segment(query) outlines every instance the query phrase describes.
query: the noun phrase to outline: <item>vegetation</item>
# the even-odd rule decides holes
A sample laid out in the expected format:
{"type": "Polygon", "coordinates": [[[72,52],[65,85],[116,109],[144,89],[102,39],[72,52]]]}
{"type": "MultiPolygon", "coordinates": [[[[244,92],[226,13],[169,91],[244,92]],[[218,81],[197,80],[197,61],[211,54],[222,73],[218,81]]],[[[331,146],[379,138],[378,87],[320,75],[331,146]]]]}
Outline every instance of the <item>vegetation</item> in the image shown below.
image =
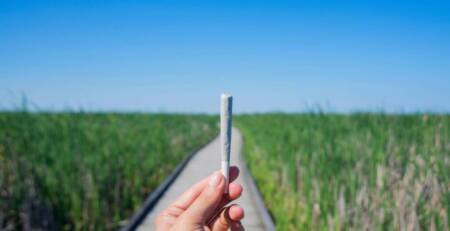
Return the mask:
{"type": "Polygon", "coordinates": [[[164,179],[187,154],[208,141],[217,133],[217,118],[212,116],[203,116],[152,114],[125,114],[101,113],[97,114],[75,113],[32,113],[24,112],[0,112],[0,229],[5,230],[25,229],[31,227],[47,230],[108,230],[117,229],[121,221],[128,218],[141,205],[143,201],[164,179]]]}
{"type": "MultiPolygon", "coordinates": [[[[366,114],[340,115],[314,113],[293,115],[279,114],[247,115],[239,116],[234,120],[244,134],[244,152],[251,171],[279,230],[449,230],[450,196],[450,115],[400,115],[366,114]]],[[[205,143],[217,133],[217,118],[213,116],[200,116],[156,114],[72,113],[34,113],[22,112],[0,112],[0,229],[9,230],[33,227],[49,230],[107,230],[116,229],[141,205],[143,201],[187,154],[205,143]]]]}
{"type": "Polygon", "coordinates": [[[236,121],[244,136],[244,149],[247,162],[267,205],[275,220],[277,230],[449,230],[450,196],[450,115],[394,115],[372,114],[335,115],[319,114],[286,115],[282,114],[246,115],[238,117],[236,121]]]}

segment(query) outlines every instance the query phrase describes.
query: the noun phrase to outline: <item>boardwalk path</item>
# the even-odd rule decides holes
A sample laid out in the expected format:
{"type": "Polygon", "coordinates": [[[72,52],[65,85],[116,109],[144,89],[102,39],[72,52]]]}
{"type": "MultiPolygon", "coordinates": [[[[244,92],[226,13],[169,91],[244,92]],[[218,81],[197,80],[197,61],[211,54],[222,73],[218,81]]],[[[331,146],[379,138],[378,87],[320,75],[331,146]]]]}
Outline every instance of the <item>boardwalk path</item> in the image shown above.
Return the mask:
{"type": "MultiPolygon", "coordinates": [[[[181,173],[158,202],[154,209],[149,213],[144,221],[138,229],[139,231],[154,230],[154,220],[156,216],[161,210],[165,208],[179,195],[196,182],[212,173],[214,171],[220,169],[220,140],[218,136],[209,144],[199,151],[189,162],[181,173]]],[[[231,161],[232,165],[237,165],[242,170],[237,182],[243,185],[244,191],[241,198],[236,201],[245,209],[245,217],[242,222],[247,231],[260,231],[272,229],[264,227],[264,220],[267,221],[267,216],[262,211],[260,202],[257,197],[253,196],[255,194],[253,185],[241,157],[242,137],[240,133],[237,129],[233,129],[232,140],[232,146],[231,161]]]]}

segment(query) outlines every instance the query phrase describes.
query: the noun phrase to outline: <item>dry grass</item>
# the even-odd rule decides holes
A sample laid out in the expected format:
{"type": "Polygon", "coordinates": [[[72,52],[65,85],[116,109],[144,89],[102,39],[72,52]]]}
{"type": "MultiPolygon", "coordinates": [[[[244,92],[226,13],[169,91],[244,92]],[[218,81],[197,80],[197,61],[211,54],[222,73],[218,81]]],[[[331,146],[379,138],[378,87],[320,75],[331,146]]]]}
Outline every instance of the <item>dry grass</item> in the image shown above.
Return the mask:
{"type": "Polygon", "coordinates": [[[252,174],[254,175],[268,207],[275,219],[277,228],[281,230],[398,230],[404,231],[423,230],[449,230],[450,190],[450,116],[409,115],[396,116],[365,114],[345,115],[325,115],[321,114],[287,115],[274,114],[254,116],[250,115],[240,117],[236,120],[244,134],[245,140],[245,152],[252,174]]]}

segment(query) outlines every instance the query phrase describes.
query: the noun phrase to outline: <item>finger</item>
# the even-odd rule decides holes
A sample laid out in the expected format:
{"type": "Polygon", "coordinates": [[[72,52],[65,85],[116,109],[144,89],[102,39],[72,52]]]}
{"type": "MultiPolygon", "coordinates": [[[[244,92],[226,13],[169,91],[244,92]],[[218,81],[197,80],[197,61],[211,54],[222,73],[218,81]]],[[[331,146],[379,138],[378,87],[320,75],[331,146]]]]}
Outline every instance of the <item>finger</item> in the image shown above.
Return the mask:
{"type": "Polygon", "coordinates": [[[241,222],[240,221],[238,222],[233,222],[231,225],[231,226],[230,230],[233,231],[243,231],[245,230],[241,222]]]}
{"type": "Polygon", "coordinates": [[[230,208],[228,214],[231,220],[234,221],[239,221],[243,219],[245,215],[244,210],[243,208],[238,205],[234,204],[228,207],[230,208]]]}
{"type": "Polygon", "coordinates": [[[212,223],[210,221],[215,219],[222,211],[225,206],[232,201],[237,199],[241,196],[243,189],[241,185],[237,183],[231,183],[229,186],[229,192],[228,194],[224,194],[219,204],[216,208],[214,215],[209,221],[208,223],[212,223]]]}
{"type": "MultiPolygon", "coordinates": [[[[211,176],[209,176],[197,183],[189,189],[183,193],[180,197],[179,196],[171,206],[173,206],[180,209],[185,210],[191,205],[200,194],[204,188],[207,184],[208,180],[211,176]]],[[[236,166],[231,166],[230,169],[230,183],[234,181],[239,175],[239,168],[236,166]]]]}
{"type": "Polygon", "coordinates": [[[240,171],[238,167],[236,166],[230,166],[229,175],[229,179],[230,177],[229,181],[230,183],[237,179],[237,178],[239,175],[240,171]]]}
{"type": "Polygon", "coordinates": [[[195,224],[202,224],[206,222],[208,218],[212,216],[216,208],[221,200],[222,199],[225,185],[225,180],[223,176],[220,172],[215,172],[210,178],[207,185],[204,188],[200,195],[197,198],[181,216],[180,219],[188,223],[195,224]]]}
{"type": "MultiPolygon", "coordinates": [[[[211,176],[208,176],[193,186],[176,199],[175,202],[161,212],[156,218],[155,222],[161,226],[168,226],[173,224],[174,220],[180,216],[195,200],[200,194],[207,184],[208,180],[211,176]]],[[[234,181],[239,175],[239,168],[236,166],[230,166],[230,182],[234,181]]],[[[233,186],[234,183],[231,183],[229,189],[231,195],[236,195],[237,193],[236,186],[233,186]]],[[[227,204],[230,200],[227,200],[229,201],[223,204],[223,205],[227,204]]]]}
{"type": "Polygon", "coordinates": [[[212,231],[225,231],[229,229],[235,223],[239,222],[244,216],[244,210],[240,207],[237,205],[232,205],[228,207],[227,207],[221,211],[221,213],[214,219],[210,225],[212,231]]]}
{"type": "Polygon", "coordinates": [[[243,187],[240,184],[236,183],[231,183],[229,186],[228,194],[224,195],[224,196],[218,206],[218,209],[220,209],[232,201],[238,199],[241,195],[243,191],[243,187]]]}

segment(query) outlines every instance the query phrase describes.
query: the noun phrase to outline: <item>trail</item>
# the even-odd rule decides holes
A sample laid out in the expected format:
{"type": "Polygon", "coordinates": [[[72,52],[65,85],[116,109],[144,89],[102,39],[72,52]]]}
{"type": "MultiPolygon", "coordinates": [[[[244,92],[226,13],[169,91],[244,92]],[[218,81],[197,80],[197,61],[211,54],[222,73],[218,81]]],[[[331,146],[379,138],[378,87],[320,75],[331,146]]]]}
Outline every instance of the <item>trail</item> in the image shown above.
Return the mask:
{"type": "MultiPolygon", "coordinates": [[[[213,171],[220,170],[220,140],[218,136],[210,143],[196,153],[173,183],[158,202],[153,210],[147,216],[142,224],[138,228],[139,231],[154,230],[154,220],[158,213],[169,205],[176,198],[183,192],[196,182],[212,173],[213,171]]],[[[232,139],[231,164],[239,166],[241,172],[237,181],[244,187],[244,192],[236,202],[240,204],[245,209],[245,216],[242,222],[247,231],[269,231],[274,230],[269,221],[268,215],[257,192],[255,192],[256,189],[241,156],[242,142],[242,137],[238,129],[233,128],[232,139]]]]}

